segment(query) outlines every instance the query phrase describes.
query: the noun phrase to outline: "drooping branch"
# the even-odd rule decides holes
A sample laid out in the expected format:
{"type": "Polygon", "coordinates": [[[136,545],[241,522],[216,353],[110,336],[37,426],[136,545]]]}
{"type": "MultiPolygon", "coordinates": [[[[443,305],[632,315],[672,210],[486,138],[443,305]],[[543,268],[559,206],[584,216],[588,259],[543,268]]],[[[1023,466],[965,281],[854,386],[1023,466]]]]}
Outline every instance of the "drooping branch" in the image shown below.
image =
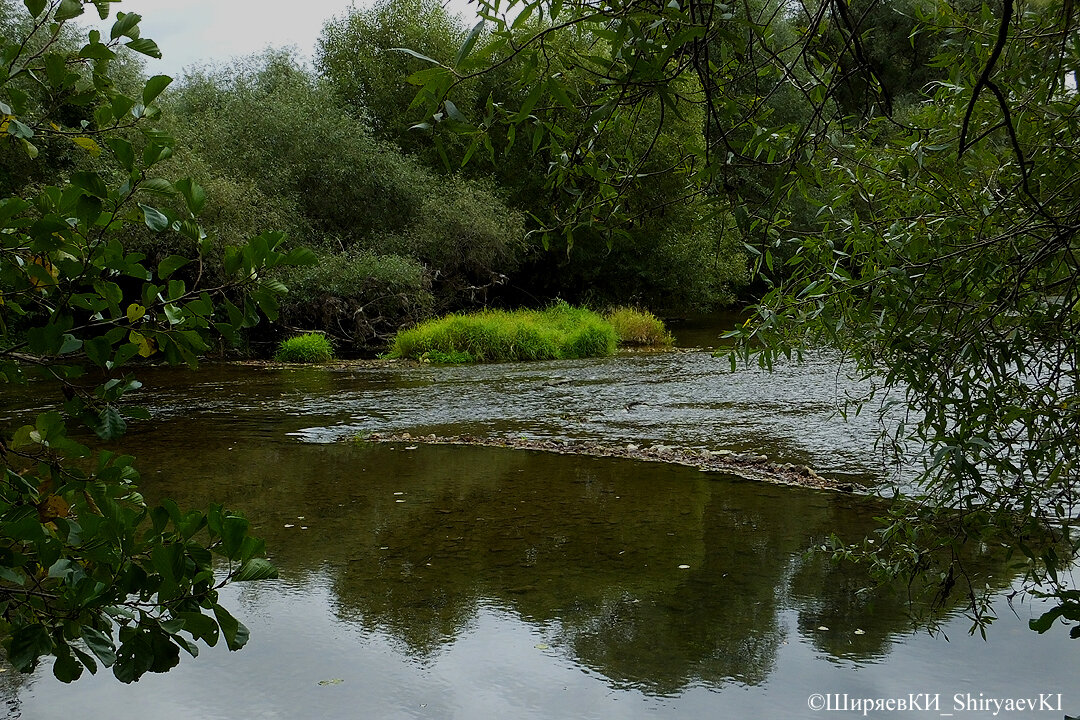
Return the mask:
{"type": "MultiPolygon", "coordinates": [[[[1003,9],[996,40],[988,60],[974,87],[961,124],[961,129],[959,138],[957,159],[960,160],[971,145],[967,141],[970,122],[978,99],[983,89],[991,87],[991,77],[1008,39],[1008,32],[1013,13],[1013,0],[1003,0],[1003,9]]],[[[1021,156],[1017,159],[1020,161],[1022,170],[1026,167],[1025,159],[1021,156]]]]}

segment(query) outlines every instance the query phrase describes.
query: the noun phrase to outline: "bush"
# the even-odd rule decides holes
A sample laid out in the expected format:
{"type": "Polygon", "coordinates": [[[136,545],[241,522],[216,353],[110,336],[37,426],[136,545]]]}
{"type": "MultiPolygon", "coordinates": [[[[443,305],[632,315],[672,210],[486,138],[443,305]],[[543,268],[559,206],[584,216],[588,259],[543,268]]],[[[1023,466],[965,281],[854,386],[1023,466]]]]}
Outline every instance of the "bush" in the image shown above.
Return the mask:
{"type": "Polygon", "coordinates": [[[667,347],[673,344],[673,338],[660,319],[647,310],[641,310],[625,307],[619,307],[606,314],[605,318],[614,328],[618,334],[620,346],[634,346],[667,347]]]}
{"type": "Polygon", "coordinates": [[[506,311],[488,310],[467,315],[457,314],[426,322],[397,334],[387,355],[392,358],[408,357],[436,362],[497,362],[606,356],[614,353],[618,337],[612,325],[595,312],[559,303],[543,311],[529,310],[506,311]]]}
{"type": "Polygon", "coordinates": [[[309,333],[282,341],[275,355],[276,360],[284,362],[304,362],[309,363],[326,362],[332,360],[334,356],[333,348],[329,340],[323,335],[316,333],[309,333]]]}
{"type": "Polygon", "coordinates": [[[411,258],[395,255],[378,255],[368,251],[349,250],[343,251],[319,250],[319,265],[287,270],[280,277],[291,290],[281,303],[281,319],[287,325],[324,330],[339,341],[339,350],[352,352],[373,349],[377,341],[380,346],[400,328],[431,315],[435,301],[431,292],[430,274],[422,264],[411,258]]]}

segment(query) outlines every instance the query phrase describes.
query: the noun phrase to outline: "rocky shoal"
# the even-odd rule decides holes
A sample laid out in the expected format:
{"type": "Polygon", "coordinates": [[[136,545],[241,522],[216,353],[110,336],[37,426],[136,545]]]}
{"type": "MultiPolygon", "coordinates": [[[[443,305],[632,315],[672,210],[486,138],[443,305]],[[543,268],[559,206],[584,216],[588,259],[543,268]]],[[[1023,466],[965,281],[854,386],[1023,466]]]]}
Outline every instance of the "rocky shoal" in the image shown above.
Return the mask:
{"type": "Polygon", "coordinates": [[[659,462],[695,467],[701,470],[727,473],[750,480],[842,492],[866,492],[866,488],[856,483],[823,477],[808,466],[774,462],[764,455],[726,450],[711,450],[659,444],[644,447],[636,444],[613,445],[592,441],[549,440],[508,437],[414,435],[406,432],[397,434],[372,433],[358,439],[366,442],[478,446],[523,449],[569,455],[624,458],[642,461],[659,462]]]}

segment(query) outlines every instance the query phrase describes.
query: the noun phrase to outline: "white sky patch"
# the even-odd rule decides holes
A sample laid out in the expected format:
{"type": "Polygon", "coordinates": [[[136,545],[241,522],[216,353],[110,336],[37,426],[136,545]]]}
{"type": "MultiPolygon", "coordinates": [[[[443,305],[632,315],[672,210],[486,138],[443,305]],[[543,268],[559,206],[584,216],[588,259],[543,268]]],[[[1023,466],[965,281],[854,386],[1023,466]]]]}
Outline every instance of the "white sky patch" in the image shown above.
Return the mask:
{"type": "MultiPolygon", "coordinates": [[[[365,7],[371,4],[363,0],[305,0],[301,3],[278,0],[185,0],[181,3],[171,0],[124,0],[112,5],[112,16],[105,24],[93,23],[107,33],[117,11],[137,13],[142,16],[141,35],[154,40],[162,51],[162,61],[147,58],[146,71],[149,75],[166,74],[178,79],[185,68],[210,63],[227,63],[237,58],[260,52],[268,47],[296,46],[301,57],[310,60],[325,22],[332,17],[344,14],[352,6],[365,7]]],[[[464,0],[450,0],[444,5],[451,11],[470,18],[475,15],[464,0]]],[[[97,17],[91,6],[82,19],[97,21],[97,17]]]]}

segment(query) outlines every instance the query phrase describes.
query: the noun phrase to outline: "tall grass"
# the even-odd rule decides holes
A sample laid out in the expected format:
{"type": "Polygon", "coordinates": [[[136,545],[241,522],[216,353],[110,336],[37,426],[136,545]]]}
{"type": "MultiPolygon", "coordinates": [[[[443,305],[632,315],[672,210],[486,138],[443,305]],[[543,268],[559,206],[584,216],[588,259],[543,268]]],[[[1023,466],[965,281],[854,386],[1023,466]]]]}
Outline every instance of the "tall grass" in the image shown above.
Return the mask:
{"type": "Polygon", "coordinates": [[[625,307],[618,307],[606,314],[605,318],[615,329],[619,337],[620,344],[626,346],[638,346],[667,347],[673,345],[673,338],[660,319],[647,310],[641,310],[625,307]]]}
{"type": "Polygon", "coordinates": [[[274,357],[280,362],[307,363],[313,363],[328,362],[334,358],[333,346],[326,337],[318,333],[311,333],[294,337],[285,340],[280,343],[274,357]]]}
{"type": "Polygon", "coordinates": [[[515,311],[487,310],[467,315],[456,314],[429,321],[397,334],[388,353],[391,358],[410,358],[442,362],[502,362],[520,360],[541,360],[606,356],[614,353],[618,339],[615,328],[597,313],[560,302],[544,310],[519,310],[515,311]]]}

